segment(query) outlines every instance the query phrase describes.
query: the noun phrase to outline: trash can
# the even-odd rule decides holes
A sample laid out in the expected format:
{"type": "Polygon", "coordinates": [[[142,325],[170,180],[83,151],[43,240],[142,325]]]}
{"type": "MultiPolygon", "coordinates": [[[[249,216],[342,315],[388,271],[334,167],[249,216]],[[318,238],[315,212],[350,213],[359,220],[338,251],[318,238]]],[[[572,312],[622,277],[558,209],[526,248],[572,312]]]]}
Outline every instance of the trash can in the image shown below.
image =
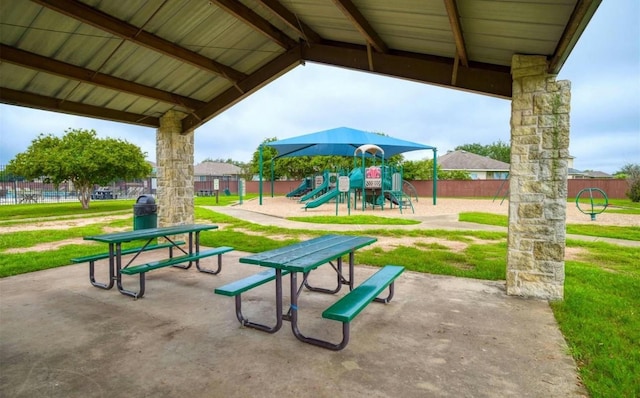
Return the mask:
{"type": "Polygon", "coordinates": [[[134,205],[134,220],[133,224],[134,230],[153,228],[157,228],[157,206],[154,197],[150,195],[140,195],[137,199],[134,205]]]}

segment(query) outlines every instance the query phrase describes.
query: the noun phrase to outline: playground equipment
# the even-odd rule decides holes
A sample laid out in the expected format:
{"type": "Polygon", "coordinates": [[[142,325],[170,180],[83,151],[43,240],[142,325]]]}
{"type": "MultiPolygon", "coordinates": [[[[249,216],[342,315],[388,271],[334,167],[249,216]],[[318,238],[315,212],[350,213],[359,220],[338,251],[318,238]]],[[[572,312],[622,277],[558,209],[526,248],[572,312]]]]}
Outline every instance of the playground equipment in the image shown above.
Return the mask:
{"type": "MultiPolygon", "coordinates": [[[[585,188],[578,193],[576,197],[576,208],[584,214],[590,214],[592,222],[596,220],[596,215],[601,213],[605,211],[608,205],[608,198],[605,192],[598,188],[585,188]],[[581,201],[580,201],[582,194],[587,192],[589,193],[589,201],[585,209],[581,208],[581,201]],[[594,203],[594,192],[599,193],[604,202],[600,203],[594,203]]],[[[584,207],[584,202],[582,204],[584,207]]]]}
{"type": "Polygon", "coordinates": [[[304,195],[312,190],[311,185],[312,187],[312,179],[308,177],[303,180],[302,181],[299,186],[290,192],[286,194],[286,197],[291,198],[298,197],[302,197],[300,196],[304,195]]]}
{"type": "MultiPolygon", "coordinates": [[[[327,190],[319,196],[314,199],[309,201],[305,203],[304,209],[313,208],[317,207],[330,201],[334,199],[336,200],[340,200],[340,192],[337,185],[338,178],[341,173],[328,173],[329,178],[327,190]]],[[[354,173],[354,169],[349,175],[349,180],[350,186],[361,185],[361,177],[358,172],[354,173]]]]}
{"type": "Polygon", "coordinates": [[[397,205],[401,212],[408,207],[415,213],[410,195],[406,194],[403,189],[406,184],[418,199],[414,186],[403,180],[401,167],[395,167],[384,164],[384,152],[380,147],[370,144],[366,144],[357,148],[354,153],[354,167],[347,175],[344,171],[338,172],[332,172],[326,171],[321,175],[316,176],[313,180],[315,188],[311,189],[311,183],[301,183],[299,187],[286,195],[291,197],[301,192],[306,188],[308,192],[300,196],[299,201],[304,204],[303,209],[315,208],[332,200],[336,202],[336,210],[338,203],[348,197],[350,210],[352,192],[354,195],[354,209],[357,209],[357,203],[361,199],[363,211],[369,206],[374,208],[379,205],[383,211],[387,200],[392,208],[397,205]],[[338,179],[348,176],[348,185],[344,184],[342,193],[338,186],[338,179]],[[361,161],[358,165],[358,160],[361,156],[361,161]],[[375,163],[379,160],[379,164],[375,163]]]}
{"type": "Polygon", "coordinates": [[[359,154],[361,157],[361,162],[360,167],[363,181],[358,193],[358,185],[352,186],[356,191],[356,199],[359,192],[362,199],[362,206],[363,212],[368,205],[374,207],[379,205],[383,211],[387,199],[391,204],[391,208],[396,204],[399,208],[401,213],[404,208],[410,207],[414,213],[413,205],[411,201],[411,197],[403,192],[403,186],[402,169],[393,167],[384,164],[384,152],[380,147],[370,144],[366,144],[356,148],[354,155],[354,167],[359,154]],[[367,156],[374,162],[379,158],[381,162],[379,166],[374,164],[368,167],[365,167],[367,156]]]}
{"type": "Polygon", "coordinates": [[[315,188],[300,197],[299,201],[304,202],[317,196],[324,194],[328,190],[329,186],[329,173],[326,171],[321,175],[316,176],[314,180],[315,185],[314,186],[315,188]]]}

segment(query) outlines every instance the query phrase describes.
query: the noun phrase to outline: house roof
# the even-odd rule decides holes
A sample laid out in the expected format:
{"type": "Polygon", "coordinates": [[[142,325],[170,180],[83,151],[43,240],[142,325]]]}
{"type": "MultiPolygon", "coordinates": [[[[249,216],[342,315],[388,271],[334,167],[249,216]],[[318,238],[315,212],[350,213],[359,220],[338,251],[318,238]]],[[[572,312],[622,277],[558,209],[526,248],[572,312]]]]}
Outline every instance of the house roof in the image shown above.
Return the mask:
{"type": "Polygon", "coordinates": [[[384,150],[384,157],[388,158],[394,155],[410,151],[435,149],[433,147],[422,144],[399,139],[383,135],[345,127],[337,128],[304,135],[267,143],[266,145],[275,148],[278,152],[278,157],[309,156],[346,156],[353,157],[357,148],[366,144],[372,144],[384,150]]]}
{"type": "Polygon", "coordinates": [[[610,174],[600,171],[591,170],[587,171],[584,171],[583,174],[588,178],[610,178],[614,177],[610,174]]]}
{"type": "Polygon", "coordinates": [[[136,0],[3,0],[0,4],[0,102],[4,103],[135,124],[157,128],[160,116],[171,110],[183,111],[182,131],[191,131],[293,68],[306,62],[315,62],[505,98],[511,98],[510,66],[513,54],[537,54],[548,58],[548,73],[558,73],[602,0],[511,1],[493,0],[286,0],[182,0],[160,1],[136,0]]]}
{"type": "Polygon", "coordinates": [[[205,161],[194,166],[194,176],[214,176],[233,175],[237,175],[241,173],[241,168],[233,164],[220,162],[215,162],[205,161]]]}
{"type": "Polygon", "coordinates": [[[568,168],[568,175],[578,175],[583,176],[585,175],[583,171],[573,168],[568,168]]]}
{"type": "Polygon", "coordinates": [[[510,164],[484,156],[461,150],[457,150],[438,157],[438,164],[442,170],[468,170],[479,171],[483,170],[490,171],[509,171],[510,167],[510,164]]]}

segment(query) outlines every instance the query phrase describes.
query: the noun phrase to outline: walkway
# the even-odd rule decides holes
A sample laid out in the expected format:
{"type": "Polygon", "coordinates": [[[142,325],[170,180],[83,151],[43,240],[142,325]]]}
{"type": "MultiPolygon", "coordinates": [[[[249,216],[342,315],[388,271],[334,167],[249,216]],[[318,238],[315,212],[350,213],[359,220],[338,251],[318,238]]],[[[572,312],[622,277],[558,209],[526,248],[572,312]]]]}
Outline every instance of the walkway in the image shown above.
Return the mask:
{"type": "MultiPolygon", "coordinates": [[[[409,230],[422,229],[430,229],[484,231],[507,232],[507,228],[504,227],[457,221],[457,216],[453,215],[437,215],[433,216],[407,216],[407,217],[421,222],[420,224],[406,225],[396,225],[388,226],[389,229],[405,229],[409,230]]],[[[213,211],[261,225],[266,225],[294,229],[309,229],[311,224],[317,226],[320,224],[312,224],[304,222],[294,221],[283,218],[263,213],[243,209],[238,206],[222,206],[218,207],[208,206],[202,206],[213,211]]],[[[637,241],[580,235],[568,234],[567,239],[579,240],[593,242],[602,242],[631,247],[640,247],[640,241],[637,241]]],[[[378,227],[373,225],[341,224],[322,224],[322,229],[328,231],[359,231],[372,229],[378,227]]]]}

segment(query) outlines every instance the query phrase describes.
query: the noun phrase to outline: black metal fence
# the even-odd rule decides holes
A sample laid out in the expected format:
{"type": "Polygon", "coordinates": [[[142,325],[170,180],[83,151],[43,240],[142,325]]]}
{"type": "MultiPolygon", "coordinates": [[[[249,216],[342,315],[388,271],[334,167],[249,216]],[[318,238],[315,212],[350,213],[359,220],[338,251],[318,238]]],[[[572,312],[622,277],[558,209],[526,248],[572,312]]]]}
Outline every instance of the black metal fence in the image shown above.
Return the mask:
{"type": "MultiPolygon", "coordinates": [[[[72,183],[65,183],[58,186],[40,181],[27,181],[20,177],[10,176],[5,173],[5,166],[0,165],[0,205],[35,203],[53,203],[78,200],[77,193],[72,183]]],[[[156,194],[157,183],[155,176],[140,180],[115,182],[105,186],[94,186],[92,193],[92,200],[119,199],[135,199],[144,194],[156,194]]],[[[238,176],[220,176],[208,175],[206,176],[196,176],[194,184],[194,192],[196,196],[211,196],[217,194],[237,194],[238,182],[238,176]]]]}
{"type": "MultiPolygon", "coordinates": [[[[55,188],[55,185],[38,181],[0,181],[0,205],[7,204],[42,203],[53,203],[78,200],[77,193],[71,183],[64,183],[55,188]]],[[[107,186],[95,186],[91,196],[93,200],[116,199],[134,199],[143,194],[155,194],[155,188],[152,177],[147,179],[130,182],[121,182],[113,183],[107,186]]]]}

